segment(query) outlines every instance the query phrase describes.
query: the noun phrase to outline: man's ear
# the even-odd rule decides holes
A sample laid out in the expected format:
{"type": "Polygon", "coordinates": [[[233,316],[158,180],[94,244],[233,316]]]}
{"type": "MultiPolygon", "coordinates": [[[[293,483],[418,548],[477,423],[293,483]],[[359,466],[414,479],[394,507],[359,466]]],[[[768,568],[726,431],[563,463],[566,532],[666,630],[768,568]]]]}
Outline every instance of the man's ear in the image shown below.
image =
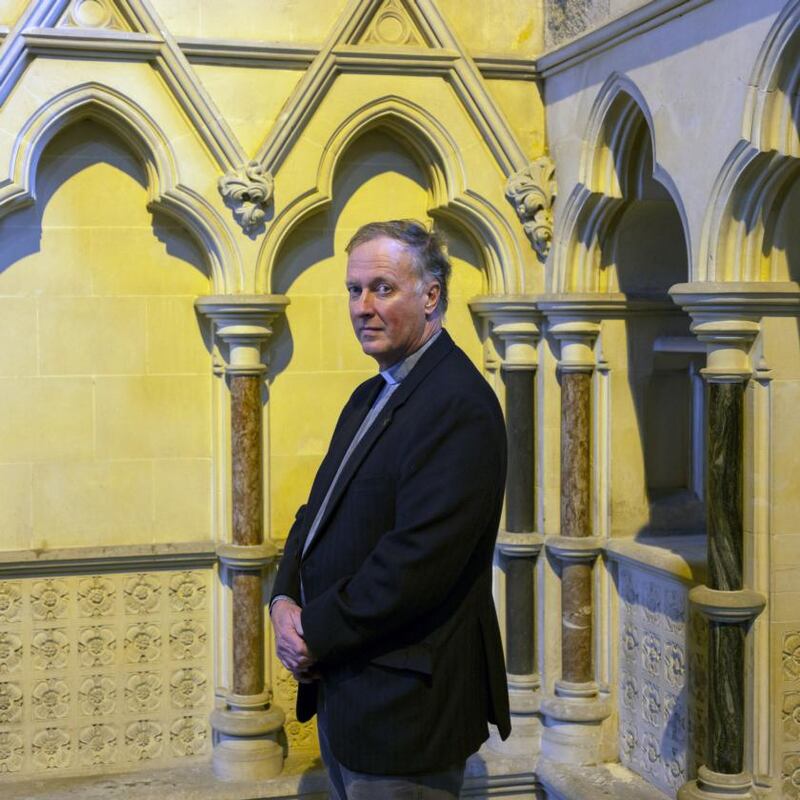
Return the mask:
{"type": "Polygon", "coordinates": [[[425,312],[428,317],[434,314],[438,308],[441,297],[441,286],[437,281],[433,281],[427,287],[425,295],[426,299],[425,306],[425,312]]]}

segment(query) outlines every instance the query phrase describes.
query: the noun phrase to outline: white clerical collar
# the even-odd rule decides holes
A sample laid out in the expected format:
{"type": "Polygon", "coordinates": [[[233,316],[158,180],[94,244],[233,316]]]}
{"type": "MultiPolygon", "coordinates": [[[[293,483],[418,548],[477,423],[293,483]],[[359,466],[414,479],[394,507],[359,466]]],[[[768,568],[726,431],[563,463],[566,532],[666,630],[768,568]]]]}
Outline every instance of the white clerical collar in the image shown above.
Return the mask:
{"type": "Polygon", "coordinates": [[[380,374],[384,379],[387,385],[392,386],[401,383],[420,359],[425,352],[441,334],[441,329],[435,333],[419,348],[404,359],[381,371],[380,374]]]}

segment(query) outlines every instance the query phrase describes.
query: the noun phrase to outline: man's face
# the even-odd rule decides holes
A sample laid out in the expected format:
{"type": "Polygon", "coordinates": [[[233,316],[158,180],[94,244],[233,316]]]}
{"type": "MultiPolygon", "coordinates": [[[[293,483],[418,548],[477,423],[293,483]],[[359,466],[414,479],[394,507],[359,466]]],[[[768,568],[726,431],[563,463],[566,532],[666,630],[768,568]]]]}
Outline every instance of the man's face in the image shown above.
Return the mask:
{"type": "Polygon", "coordinates": [[[376,359],[380,368],[384,369],[396,363],[420,347],[439,324],[431,317],[439,300],[439,287],[436,282],[418,291],[418,281],[412,266],[411,257],[401,242],[382,236],[359,245],[352,250],[348,259],[346,283],[349,295],[349,312],[355,332],[364,352],[376,359]]]}

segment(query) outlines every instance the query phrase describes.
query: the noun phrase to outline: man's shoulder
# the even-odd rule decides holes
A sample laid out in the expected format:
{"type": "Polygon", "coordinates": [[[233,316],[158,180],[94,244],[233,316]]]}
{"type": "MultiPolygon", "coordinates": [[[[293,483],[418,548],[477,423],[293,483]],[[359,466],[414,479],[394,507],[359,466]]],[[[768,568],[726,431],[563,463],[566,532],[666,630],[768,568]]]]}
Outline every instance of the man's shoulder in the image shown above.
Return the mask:
{"type": "Polygon", "coordinates": [[[452,342],[452,347],[431,372],[429,376],[429,388],[435,391],[435,395],[445,402],[455,400],[462,403],[474,403],[490,408],[493,412],[501,413],[496,395],[486,379],[467,355],[458,345],[452,342]]]}

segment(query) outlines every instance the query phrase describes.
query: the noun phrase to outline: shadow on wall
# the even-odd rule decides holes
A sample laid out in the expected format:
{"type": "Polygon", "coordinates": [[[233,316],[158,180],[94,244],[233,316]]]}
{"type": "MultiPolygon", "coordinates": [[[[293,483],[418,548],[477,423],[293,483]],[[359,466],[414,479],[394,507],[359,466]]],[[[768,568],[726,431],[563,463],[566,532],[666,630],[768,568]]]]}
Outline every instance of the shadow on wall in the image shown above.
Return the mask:
{"type": "MultiPolygon", "coordinates": [[[[85,213],[73,217],[68,209],[59,209],[55,216],[47,213],[50,202],[55,194],[64,184],[84,170],[103,163],[136,182],[143,190],[147,190],[146,174],[143,167],[120,139],[106,127],[91,120],[81,120],[71,125],[55,136],[47,146],[40,160],[35,182],[36,203],[0,219],[0,241],[4,242],[0,255],[0,275],[26,257],[41,251],[43,222],[50,228],[92,228],[83,222],[89,215],[85,213]]],[[[165,247],[167,253],[189,264],[205,277],[209,277],[209,269],[201,250],[179,225],[160,212],[153,212],[151,216],[152,233],[165,247]]],[[[86,204],[104,205],[102,219],[108,219],[108,205],[114,206],[118,188],[110,183],[101,197],[85,198],[86,204]]],[[[120,214],[119,227],[124,229],[126,220],[120,214]]],[[[55,257],[53,267],[57,268],[58,261],[55,257]]]]}

